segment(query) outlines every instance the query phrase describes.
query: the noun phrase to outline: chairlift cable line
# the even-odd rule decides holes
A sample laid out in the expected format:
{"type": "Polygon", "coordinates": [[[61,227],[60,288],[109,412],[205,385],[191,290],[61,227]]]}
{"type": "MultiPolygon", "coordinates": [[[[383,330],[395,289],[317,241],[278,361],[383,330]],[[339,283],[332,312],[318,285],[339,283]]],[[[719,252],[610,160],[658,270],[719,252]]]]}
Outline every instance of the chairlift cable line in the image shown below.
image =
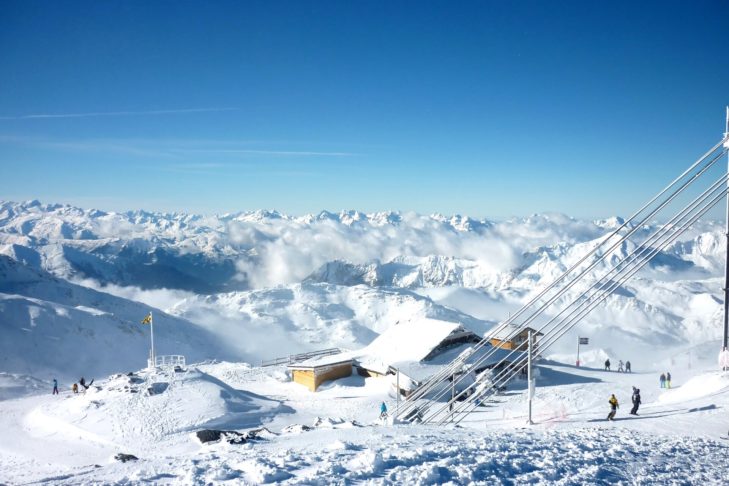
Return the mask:
{"type": "MultiPolygon", "coordinates": [[[[672,237],[668,244],[672,243],[684,231],[710,209],[721,201],[727,194],[726,189],[723,194],[719,194],[711,203],[706,205],[684,228],[683,230],[672,237]]],[[[624,278],[620,283],[616,284],[616,287],[623,283],[647,263],[655,255],[651,255],[637,268],[624,278]]],[[[611,295],[611,292],[605,292],[590,308],[585,311],[585,314],[590,312],[595,307],[611,295]]],[[[495,394],[494,387],[493,387],[488,390],[488,394],[484,393],[481,397],[486,397],[483,399],[487,399],[495,394]]],[[[572,326],[568,326],[554,338],[555,341],[561,338],[572,326]]],[[[476,407],[474,399],[467,403],[469,403],[472,409],[476,407]]],[[[459,412],[468,415],[471,411],[459,412]]],[[[584,315],[576,317],[578,322],[584,315]]],[[[461,418],[453,423],[460,423],[461,418]]],[[[513,375],[511,377],[507,377],[505,381],[508,381],[513,375]]],[[[521,358],[522,363],[523,365],[523,358],[521,358]]],[[[453,413],[457,413],[455,409],[453,413]]]]}
{"type": "MultiPolygon", "coordinates": [[[[504,329],[537,300],[564,278],[573,270],[601,248],[605,243],[629,223],[648,206],[666,192],[695,168],[717,149],[721,145],[721,141],[697,161],[688,169],[671,183],[648,203],[626,221],[616,230],[559,277],[516,313],[496,328],[491,330],[483,340],[474,347],[474,352],[486,344],[494,334],[504,329]]],[[[573,279],[572,283],[565,287],[533,313],[527,321],[520,326],[522,327],[544,312],[544,310],[600,262],[613,250],[625,241],[643,225],[694,182],[719,159],[723,156],[725,149],[704,167],[685,182],[662,203],[639,222],[624,236],[607,250],[604,255],[573,279]]],[[[434,376],[429,380],[435,387],[446,377],[452,375],[451,370],[445,369],[441,376],[434,376]]],[[[432,387],[426,387],[419,390],[404,403],[416,400],[432,389],[432,387]]],[[[406,406],[402,408],[405,413],[410,407],[406,406]]],[[[519,333],[518,328],[513,334],[519,333]]],[[[514,337],[510,334],[507,339],[514,337]]]]}
{"type": "MultiPolygon", "coordinates": [[[[562,314],[573,305],[582,299],[578,307],[572,311],[569,315],[562,320],[561,323],[580,310],[580,306],[582,306],[596,295],[601,288],[605,288],[603,281],[607,279],[614,270],[630,259],[633,259],[627,263],[633,263],[635,260],[634,256],[639,253],[644,254],[653,249],[646,242],[652,239],[655,240],[656,235],[661,238],[675,227],[671,225],[685,217],[687,212],[693,211],[697,205],[709,198],[711,193],[716,192],[716,189],[729,178],[729,175],[726,174],[713,184],[712,188],[708,189],[704,194],[693,201],[690,205],[685,208],[660,230],[655,233],[640,245],[615,267],[605,274],[588,289],[575,299],[564,309],[538,330],[540,331],[544,330],[549,326],[562,314]],[[587,300],[583,299],[584,295],[594,289],[593,295],[589,296],[587,300]]],[[[542,340],[540,347],[545,349],[554,343],[549,340],[550,333],[559,327],[559,323],[555,325],[546,333],[548,337],[542,340]]],[[[648,259],[652,258],[656,253],[665,247],[664,242],[657,246],[656,252],[652,253],[648,259]]],[[[723,189],[716,197],[722,198],[727,189],[723,189]]],[[[629,267],[625,266],[617,273],[628,272],[629,267]]],[[[507,360],[517,350],[513,350],[507,357],[503,358],[502,362],[507,360]]],[[[610,294],[616,288],[614,285],[606,296],[610,294]]],[[[618,285],[623,283],[626,279],[622,279],[618,285]]],[[[717,203],[712,200],[712,207],[717,203]]],[[[517,358],[517,362],[520,358],[520,357],[517,358]]]]}
{"type": "MultiPolygon", "coordinates": [[[[702,169],[699,173],[694,175],[691,179],[691,180],[684,184],[684,187],[689,184],[696,180],[696,178],[705,172],[714,162],[724,154],[721,154],[715,158],[712,162],[702,169]]],[[[602,258],[598,260],[598,262],[604,259],[614,248],[607,252],[606,253],[602,258]]],[[[485,356],[478,361],[481,362],[486,359],[487,359],[487,356],[485,356]]],[[[666,206],[665,205],[671,201],[668,201],[663,204],[662,204],[661,208],[666,206]]],[[[438,385],[435,383],[429,388],[431,389],[438,385]]],[[[671,197],[671,199],[675,198],[676,194],[675,192],[671,197]]],[[[560,292],[560,297],[563,293],[565,292],[560,292]]],[[[461,377],[458,381],[459,381],[464,378],[461,377]]],[[[679,192],[684,188],[682,188],[677,192],[679,192]]],[[[594,268],[594,265],[590,266],[594,268]]],[[[496,351],[492,350],[492,353],[496,351]]],[[[477,364],[475,365],[471,365],[473,366],[477,366],[477,364]]],[[[648,217],[653,217],[649,215],[648,217]]],[[[509,355],[513,354],[513,350],[511,354],[509,355]]],[[[555,300],[557,299],[553,299],[551,300],[555,300]]],[[[656,211],[652,212],[655,213],[656,211]]],[[[613,245],[616,246],[618,245],[613,245]]],[[[428,408],[430,407],[425,407],[428,408]]]]}
{"type": "MultiPolygon", "coordinates": [[[[597,296],[593,295],[596,299],[584,301],[588,307],[580,309],[577,315],[571,314],[558,323],[550,332],[549,337],[541,342],[540,348],[547,349],[559,339],[586,315],[613,293],[614,290],[630,278],[646,264],[659,252],[672,243],[702,216],[724,198],[727,194],[727,189],[725,188],[697,212],[665,241],[659,246],[651,248],[643,248],[643,250],[650,250],[648,254],[644,255],[639,262],[618,280],[614,280],[610,287],[597,296]]],[[[492,396],[495,390],[501,383],[513,378],[514,373],[508,376],[503,370],[493,381],[488,390],[477,398],[492,396]]],[[[519,368],[515,365],[523,364],[525,357],[521,356],[515,360],[513,368],[519,368]]],[[[459,413],[459,409],[454,409],[454,414],[459,413]]],[[[437,415],[438,411],[433,417],[437,415]]]]}

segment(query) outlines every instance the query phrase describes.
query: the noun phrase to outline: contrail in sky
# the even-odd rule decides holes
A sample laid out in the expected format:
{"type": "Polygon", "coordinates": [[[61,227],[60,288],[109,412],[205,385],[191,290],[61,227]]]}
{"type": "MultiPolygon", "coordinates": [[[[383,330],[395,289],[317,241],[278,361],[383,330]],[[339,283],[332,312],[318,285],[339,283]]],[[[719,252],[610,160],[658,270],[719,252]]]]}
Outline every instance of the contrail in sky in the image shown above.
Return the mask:
{"type": "Polygon", "coordinates": [[[141,111],[127,111],[105,112],[74,113],[56,114],[37,114],[17,116],[0,116],[0,120],[44,119],[63,118],[79,118],[92,117],[115,116],[160,115],[211,112],[236,111],[239,108],[192,108],[188,109],[151,110],[141,111]]]}

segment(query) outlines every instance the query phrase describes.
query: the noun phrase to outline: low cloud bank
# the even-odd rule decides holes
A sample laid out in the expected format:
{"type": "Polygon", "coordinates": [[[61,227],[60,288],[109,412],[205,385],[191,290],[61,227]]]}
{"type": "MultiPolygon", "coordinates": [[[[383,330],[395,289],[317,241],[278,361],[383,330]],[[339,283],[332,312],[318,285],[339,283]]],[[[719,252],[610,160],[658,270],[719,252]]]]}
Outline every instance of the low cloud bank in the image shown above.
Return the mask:
{"type": "Polygon", "coordinates": [[[305,222],[285,219],[269,220],[264,224],[234,221],[227,226],[232,243],[251,249],[249,254],[237,262],[237,269],[252,288],[299,282],[325,263],[337,259],[358,263],[376,261],[387,262],[399,256],[420,257],[439,255],[475,261],[486,271],[497,273],[516,268],[522,263],[523,254],[536,248],[564,241],[575,242],[595,238],[606,231],[592,223],[576,221],[561,215],[542,215],[522,220],[499,223],[478,222],[464,219],[430,217],[410,213],[402,215],[397,223],[378,224],[366,219],[349,224],[329,219],[305,222]]]}

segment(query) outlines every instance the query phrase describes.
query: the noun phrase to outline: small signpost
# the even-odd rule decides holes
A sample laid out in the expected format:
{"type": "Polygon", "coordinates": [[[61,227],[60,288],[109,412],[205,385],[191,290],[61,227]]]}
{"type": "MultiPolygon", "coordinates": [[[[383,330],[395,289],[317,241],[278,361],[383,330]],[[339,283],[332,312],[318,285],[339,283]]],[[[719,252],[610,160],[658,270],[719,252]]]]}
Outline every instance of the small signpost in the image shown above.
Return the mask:
{"type": "Polygon", "coordinates": [[[587,337],[579,337],[578,335],[577,355],[576,366],[579,367],[580,365],[580,345],[588,345],[589,343],[589,338],[587,337]]]}

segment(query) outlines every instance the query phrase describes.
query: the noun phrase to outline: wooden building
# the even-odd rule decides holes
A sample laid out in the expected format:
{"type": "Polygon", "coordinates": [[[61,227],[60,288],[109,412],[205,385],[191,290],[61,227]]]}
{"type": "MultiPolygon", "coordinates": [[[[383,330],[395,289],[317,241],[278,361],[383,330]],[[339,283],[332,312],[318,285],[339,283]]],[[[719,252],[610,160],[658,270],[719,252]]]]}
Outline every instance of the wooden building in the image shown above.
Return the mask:
{"type": "Polygon", "coordinates": [[[343,358],[339,355],[321,357],[294,364],[288,366],[292,373],[292,377],[293,381],[307,387],[310,391],[315,392],[320,385],[324,382],[350,376],[352,373],[352,358],[343,358]]]}
{"type": "Polygon", "coordinates": [[[536,354],[538,338],[544,334],[529,327],[526,327],[519,329],[513,326],[508,326],[489,339],[490,344],[501,349],[510,350],[517,350],[525,352],[528,350],[528,339],[529,331],[532,331],[532,343],[536,354]]]}

